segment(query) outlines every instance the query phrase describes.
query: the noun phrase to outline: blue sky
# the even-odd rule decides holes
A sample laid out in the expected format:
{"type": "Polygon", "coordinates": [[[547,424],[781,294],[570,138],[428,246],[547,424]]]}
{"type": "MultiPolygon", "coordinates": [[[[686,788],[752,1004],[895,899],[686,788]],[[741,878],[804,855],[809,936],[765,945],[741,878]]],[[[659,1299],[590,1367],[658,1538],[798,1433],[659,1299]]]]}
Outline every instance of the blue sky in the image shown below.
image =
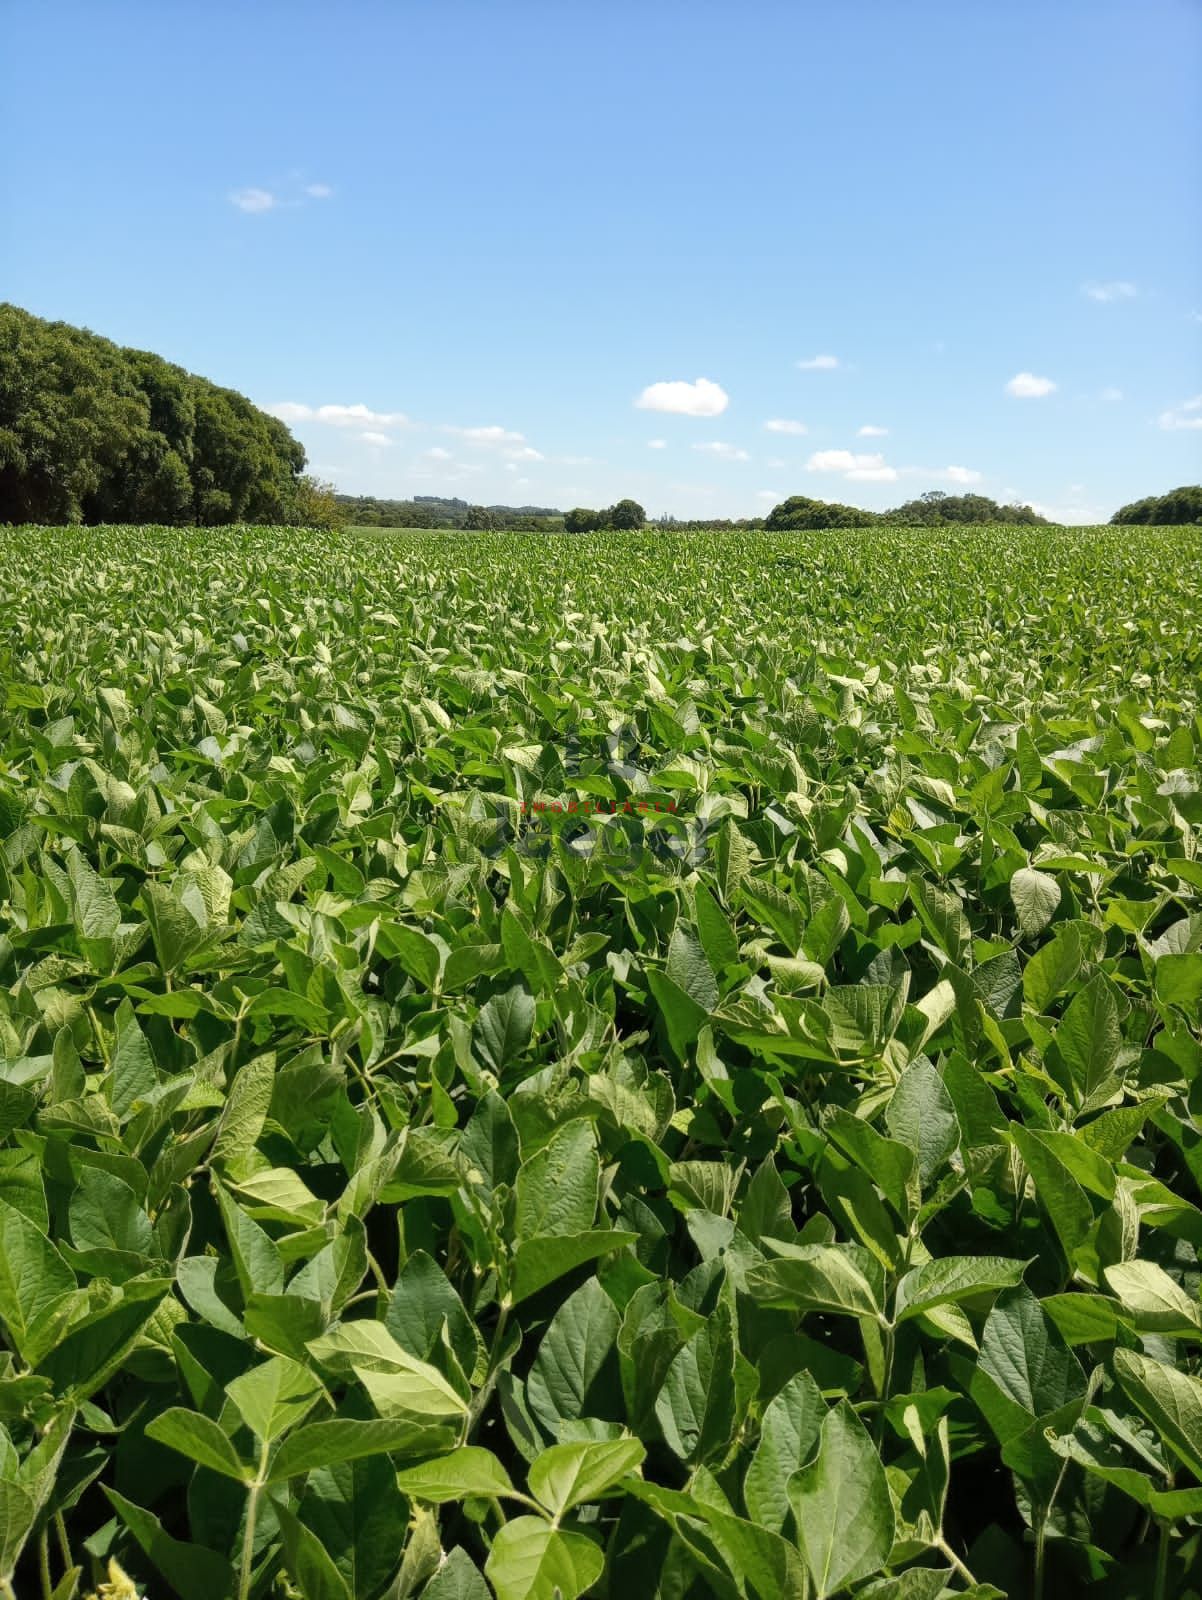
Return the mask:
{"type": "Polygon", "coordinates": [[[349,492],[457,494],[474,501],[591,506],[631,493],[653,513],[752,515],[790,492],[883,507],[935,486],[1028,500],[1071,522],[1103,520],[1122,502],[1202,477],[1202,6],[1195,0],[826,0],[826,4],[731,0],[440,0],[436,3],[8,0],[0,168],[0,297],[170,357],[287,416],[317,471],[349,492]]]}

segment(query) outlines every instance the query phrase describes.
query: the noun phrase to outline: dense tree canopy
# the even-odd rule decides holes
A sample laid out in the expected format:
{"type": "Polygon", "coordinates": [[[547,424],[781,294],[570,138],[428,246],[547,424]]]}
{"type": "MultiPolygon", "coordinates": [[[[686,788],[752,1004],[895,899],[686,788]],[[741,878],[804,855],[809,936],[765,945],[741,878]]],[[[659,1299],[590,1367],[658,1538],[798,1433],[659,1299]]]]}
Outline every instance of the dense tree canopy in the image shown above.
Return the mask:
{"type": "Polygon", "coordinates": [[[954,523],[989,524],[1046,524],[1047,519],[1039,515],[1031,506],[1022,504],[1002,504],[981,494],[950,495],[935,489],[882,514],[879,519],[890,524],[936,526],[954,523]]]}
{"type": "Polygon", "coordinates": [[[627,498],[619,501],[611,507],[595,510],[580,507],[574,508],[564,515],[564,527],[567,532],[580,533],[610,528],[623,529],[635,529],[643,527],[646,522],[646,514],[644,509],[637,501],[627,498]]]}
{"type": "Polygon", "coordinates": [[[1202,523],[1202,485],[1181,486],[1161,496],[1151,496],[1120,508],[1111,519],[1112,524],[1166,526],[1202,523]]]}
{"type": "Polygon", "coordinates": [[[873,525],[879,520],[874,513],[855,507],[834,503],[829,503],[799,495],[790,497],[772,509],[764,522],[767,530],[813,529],[843,527],[864,527],[873,525]]]}
{"type": "Polygon", "coordinates": [[[44,321],[11,304],[0,305],[0,522],[214,524],[237,522],[292,523],[305,519],[304,451],[285,426],[235,391],[222,388],[146,352],[128,349],[67,323],[44,321]]]}

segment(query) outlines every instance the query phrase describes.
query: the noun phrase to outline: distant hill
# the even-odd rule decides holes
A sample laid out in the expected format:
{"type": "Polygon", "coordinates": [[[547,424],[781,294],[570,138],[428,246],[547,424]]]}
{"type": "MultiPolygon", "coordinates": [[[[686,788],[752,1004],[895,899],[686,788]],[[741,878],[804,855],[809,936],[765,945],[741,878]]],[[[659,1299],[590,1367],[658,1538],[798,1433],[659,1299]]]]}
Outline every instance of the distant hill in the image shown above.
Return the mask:
{"type": "Polygon", "coordinates": [[[562,525],[563,512],[553,508],[534,506],[475,505],[461,498],[421,495],[405,500],[339,494],[335,498],[347,522],[353,525],[381,527],[418,527],[445,528],[490,527],[532,531],[549,530],[562,525]]]}

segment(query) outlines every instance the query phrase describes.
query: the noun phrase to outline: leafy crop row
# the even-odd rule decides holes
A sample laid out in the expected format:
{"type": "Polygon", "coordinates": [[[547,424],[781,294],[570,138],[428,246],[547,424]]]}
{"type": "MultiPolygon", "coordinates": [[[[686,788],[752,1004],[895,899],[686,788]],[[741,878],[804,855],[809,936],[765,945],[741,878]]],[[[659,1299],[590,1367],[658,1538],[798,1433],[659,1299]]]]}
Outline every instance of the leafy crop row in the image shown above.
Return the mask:
{"type": "Polygon", "coordinates": [[[1195,1594],[1202,1562],[1202,890],[1201,537],[1196,531],[1063,530],[528,538],[111,529],[0,532],[0,1595],[118,1594],[388,1600],[665,1599],[1195,1594]]]}

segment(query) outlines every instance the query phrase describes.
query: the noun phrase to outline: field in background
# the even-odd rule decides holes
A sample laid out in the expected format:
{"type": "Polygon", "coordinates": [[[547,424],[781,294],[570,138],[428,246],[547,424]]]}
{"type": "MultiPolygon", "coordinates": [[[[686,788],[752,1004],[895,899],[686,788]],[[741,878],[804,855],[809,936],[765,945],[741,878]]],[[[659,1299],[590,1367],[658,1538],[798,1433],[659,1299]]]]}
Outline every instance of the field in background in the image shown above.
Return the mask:
{"type": "Polygon", "coordinates": [[[32,1593],[45,1527],[56,1572],[116,1556],[152,1594],[459,1597],[836,1595],[909,1570],[891,1594],[1010,1593],[1184,1594],[1202,1513],[1202,1149],[1201,529],[1007,529],[557,536],[376,530],[0,529],[0,1331],[1,1577],[32,1593]]]}

